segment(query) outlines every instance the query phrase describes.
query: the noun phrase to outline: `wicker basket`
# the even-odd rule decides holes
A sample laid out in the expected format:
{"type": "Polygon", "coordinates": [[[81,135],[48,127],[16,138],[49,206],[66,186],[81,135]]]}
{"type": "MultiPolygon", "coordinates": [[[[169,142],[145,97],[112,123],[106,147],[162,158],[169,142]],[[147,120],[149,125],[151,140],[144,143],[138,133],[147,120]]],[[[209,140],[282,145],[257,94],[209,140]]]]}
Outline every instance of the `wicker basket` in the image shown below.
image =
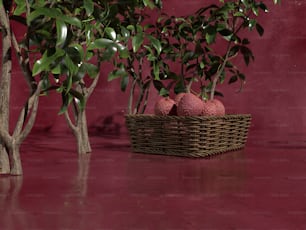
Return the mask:
{"type": "Polygon", "coordinates": [[[126,115],[126,122],[131,142],[132,148],[134,152],[157,154],[182,156],[187,157],[206,157],[215,154],[222,153],[227,151],[240,149],[244,147],[246,142],[251,119],[251,115],[247,114],[241,114],[237,115],[228,115],[216,117],[192,116],[167,116],[145,115],[126,115]]]}

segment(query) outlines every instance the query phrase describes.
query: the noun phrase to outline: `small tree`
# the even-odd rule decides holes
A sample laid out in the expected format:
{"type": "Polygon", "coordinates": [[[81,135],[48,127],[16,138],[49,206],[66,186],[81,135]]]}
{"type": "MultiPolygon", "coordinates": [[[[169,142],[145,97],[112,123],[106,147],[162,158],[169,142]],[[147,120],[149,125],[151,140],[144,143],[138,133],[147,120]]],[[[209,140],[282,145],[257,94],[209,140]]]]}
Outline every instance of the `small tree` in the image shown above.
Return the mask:
{"type": "MultiPolygon", "coordinates": [[[[40,54],[39,59],[35,63],[33,67],[33,76],[39,75],[44,83],[44,89],[47,91],[54,89],[61,94],[63,103],[59,113],[64,114],[68,124],[76,138],[78,146],[78,151],[80,154],[91,152],[90,144],[88,134],[85,106],[90,96],[93,92],[100,76],[100,69],[103,63],[109,61],[113,56],[118,54],[123,58],[127,57],[127,49],[121,42],[121,32],[116,32],[120,26],[120,17],[130,10],[148,6],[152,7],[155,5],[151,0],[105,1],[94,0],[80,1],[67,0],[65,1],[38,1],[30,4],[30,12],[27,16],[27,26],[31,28],[31,32],[29,36],[32,42],[32,51],[40,54]]],[[[22,3],[18,3],[22,13],[26,12],[26,6],[22,3]]]]}
{"type": "MultiPolygon", "coordinates": [[[[121,25],[119,29],[123,36],[121,37],[122,43],[128,48],[127,57],[122,58],[115,56],[113,60],[114,70],[109,75],[108,80],[111,81],[120,77],[121,85],[121,90],[125,91],[130,84],[127,111],[128,114],[141,114],[145,112],[149,95],[150,88],[153,82],[154,83],[156,79],[160,79],[160,76],[167,67],[163,60],[163,41],[157,38],[158,37],[156,29],[148,20],[149,19],[148,14],[153,13],[152,11],[148,12],[145,8],[141,10],[134,7],[127,8],[126,12],[122,14],[121,25]]],[[[161,1],[155,1],[159,9],[161,8],[161,1]]]]}
{"type": "MultiPolygon", "coordinates": [[[[188,92],[192,90],[192,84],[196,81],[199,89],[195,91],[205,99],[213,99],[215,95],[223,95],[216,90],[218,85],[223,83],[227,80],[229,84],[240,81],[240,90],[247,78],[239,69],[234,60],[241,54],[244,61],[247,66],[254,58],[253,54],[249,46],[251,40],[248,32],[255,30],[261,37],[264,33],[264,29],[257,20],[258,15],[262,12],[269,12],[266,6],[262,1],[250,0],[246,1],[238,0],[226,1],[220,0],[218,4],[214,4],[201,7],[194,14],[181,17],[169,16],[165,14],[161,17],[156,27],[159,31],[159,34],[167,34],[171,39],[169,43],[172,52],[168,52],[168,60],[179,63],[179,72],[170,71],[167,77],[160,80],[167,80],[172,79],[171,83],[167,85],[160,83],[159,90],[163,90],[163,95],[175,84],[174,89],[175,93],[184,92],[188,92]]],[[[274,0],[275,4],[281,2],[278,0],[274,0]]]]}
{"type": "MultiPolygon", "coordinates": [[[[170,16],[163,12],[155,24],[146,23],[146,11],[128,11],[123,17],[123,26],[129,30],[124,30],[125,37],[123,41],[129,50],[127,59],[121,60],[116,57],[113,62],[115,69],[109,74],[109,80],[121,78],[121,90],[125,90],[130,82],[130,88],[127,114],[133,114],[144,113],[147,103],[151,82],[162,96],[168,96],[173,87],[175,93],[195,91],[194,93],[199,94],[205,99],[213,99],[215,95],[223,95],[217,91],[217,85],[227,81],[231,84],[239,80],[241,88],[245,81],[245,76],[233,60],[241,54],[247,66],[254,58],[253,53],[249,47],[250,41],[247,37],[248,31],[256,30],[261,37],[265,31],[256,19],[261,11],[268,12],[266,5],[262,2],[254,0],[243,1],[239,0],[226,1],[220,0],[218,4],[207,5],[199,8],[195,13],[181,17],[170,16]],[[198,89],[194,90],[192,86],[196,81],[198,89]]],[[[280,0],[274,0],[275,5],[280,0]]]]}

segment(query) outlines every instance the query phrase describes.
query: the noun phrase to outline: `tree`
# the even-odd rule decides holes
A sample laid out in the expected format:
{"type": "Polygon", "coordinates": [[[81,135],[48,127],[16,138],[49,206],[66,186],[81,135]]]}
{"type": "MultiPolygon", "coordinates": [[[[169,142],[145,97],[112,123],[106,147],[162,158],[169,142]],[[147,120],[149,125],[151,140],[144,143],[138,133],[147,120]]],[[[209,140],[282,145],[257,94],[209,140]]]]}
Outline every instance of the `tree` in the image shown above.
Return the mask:
{"type": "Polygon", "coordinates": [[[107,1],[91,0],[84,1],[63,0],[59,1],[28,1],[25,3],[22,1],[16,1],[17,6],[15,13],[18,17],[25,15],[24,19],[25,25],[28,29],[28,36],[31,41],[30,53],[36,53],[38,57],[33,66],[33,76],[38,76],[42,79],[44,92],[55,90],[61,94],[63,103],[59,113],[64,114],[69,126],[76,138],[78,147],[78,153],[81,154],[91,152],[91,148],[88,134],[85,105],[96,86],[100,76],[100,69],[103,63],[109,61],[113,56],[118,55],[124,58],[127,56],[127,49],[120,41],[121,34],[115,31],[120,27],[121,22],[120,18],[132,9],[147,7],[153,7],[156,5],[150,0],[107,1]]]}
{"type": "MultiPolygon", "coordinates": [[[[164,54],[164,48],[168,43],[166,39],[161,39],[160,31],[155,28],[155,25],[150,22],[148,13],[153,13],[147,11],[144,9],[141,10],[133,8],[128,8],[122,16],[123,18],[119,29],[123,36],[121,37],[122,43],[128,50],[127,55],[123,58],[116,56],[113,59],[114,70],[110,72],[108,79],[110,81],[120,78],[121,85],[121,90],[124,91],[129,87],[129,96],[127,110],[127,114],[141,114],[145,112],[148,100],[151,85],[155,82],[155,79],[159,79],[163,72],[168,66],[164,63],[162,54],[164,54]]],[[[161,8],[161,3],[160,1],[156,4],[161,8]]]]}
{"type": "MultiPolygon", "coordinates": [[[[170,16],[164,14],[157,23],[157,27],[161,34],[166,33],[171,39],[169,44],[171,52],[167,54],[168,60],[178,62],[180,67],[178,72],[169,72],[166,78],[160,80],[167,80],[172,79],[171,83],[167,85],[160,83],[159,90],[162,90],[162,94],[168,94],[169,89],[174,85],[174,89],[175,93],[184,92],[189,92],[192,88],[192,84],[196,81],[199,88],[195,93],[201,95],[204,100],[213,99],[216,94],[223,95],[216,90],[218,84],[222,84],[227,80],[229,84],[240,81],[240,90],[247,78],[239,69],[234,61],[240,54],[247,66],[254,58],[252,51],[249,47],[250,42],[254,35],[250,32],[254,30],[261,36],[264,34],[264,29],[257,19],[260,13],[268,12],[268,8],[263,2],[255,0],[237,0],[227,1],[219,0],[219,3],[201,6],[194,14],[180,17],[170,16]]],[[[274,0],[275,4],[279,3],[279,0],[274,0]]]]}
{"type": "Polygon", "coordinates": [[[80,1],[65,1],[40,1],[31,5],[31,11],[27,18],[27,25],[32,28],[30,36],[34,47],[40,52],[41,58],[34,63],[33,70],[33,75],[39,75],[45,83],[44,88],[47,91],[54,89],[61,94],[63,103],[60,112],[64,114],[68,124],[76,138],[78,146],[78,151],[80,154],[91,152],[90,144],[88,135],[85,105],[96,86],[100,76],[100,69],[103,63],[108,61],[114,56],[118,54],[125,59],[127,54],[127,50],[125,46],[120,43],[120,33],[115,32],[120,26],[120,16],[124,15],[126,11],[140,7],[155,6],[152,2],[147,0],[109,1],[89,0],[84,2],[80,1]],[[57,84],[52,84],[53,79],[57,84]],[[74,116],[69,116],[71,111],[74,116]]]}

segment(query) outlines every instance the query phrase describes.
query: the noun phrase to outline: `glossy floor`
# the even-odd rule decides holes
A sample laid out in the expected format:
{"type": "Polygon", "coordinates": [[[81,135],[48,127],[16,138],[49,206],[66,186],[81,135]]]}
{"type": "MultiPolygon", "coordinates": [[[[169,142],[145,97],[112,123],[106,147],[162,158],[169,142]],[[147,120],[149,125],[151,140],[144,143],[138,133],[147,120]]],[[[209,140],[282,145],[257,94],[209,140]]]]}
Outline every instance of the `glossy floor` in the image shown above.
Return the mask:
{"type": "Polygon", "coordinates": [[[214,230],[238,229],[279,230],[306,229],[306,142],[302,141],[298,143],[278,142],[260,145],[256,142],[249,142],[244,150],[226,153],[210,159],[192,159],[131,153],[128,147],[128,141],[124,138],[92,137],[93,153],[80,158],[75,153],[74,139],[70,136],[50,136],[32,135],[22,147],[24,172],[24,177],[0,177],[0,230],[7,230],[112,230],[190,230],[205,229],[214,230]]]}

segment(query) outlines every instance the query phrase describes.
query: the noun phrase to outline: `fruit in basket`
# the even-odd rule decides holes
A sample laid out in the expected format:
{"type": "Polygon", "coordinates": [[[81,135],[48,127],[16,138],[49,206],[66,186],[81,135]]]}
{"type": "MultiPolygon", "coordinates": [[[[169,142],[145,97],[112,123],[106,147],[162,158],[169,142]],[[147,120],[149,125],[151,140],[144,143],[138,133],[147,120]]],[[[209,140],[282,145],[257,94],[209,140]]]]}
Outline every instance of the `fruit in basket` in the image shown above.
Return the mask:
{"type": "Polygon", "coordinates": [[[197,116],[201,115],[203,108],[203,102],[200,98],[195,95],[191,93],[186,93],[181,99],[178,104],[177,107],[177,115],[182,116],[197,116]]]}
{"type": "Polygon", "coordinates": [[[223,104],[220,100],[216,99],[212,99],[214,100],[210,100],[216,105],[216,115],[221,116],[225,115],[225,108],[223,104]]]}
{"type": "Polygon", "coordinates": [[[175,110],[175,101],[172,99],[168,97],[162,97],[155,103],[154,110],[155,115],[159,115],[163,116],[168,115],[173,115],[173,114],[175,110]]]}
{"type": "Polygon", "coordinates": [[[177,106],[182,98],[186,93],[180,93],[176,95],[174,99],[174,100],[177,106]]]}
{"type": "Polygon", "coordinates": [[[211,100],[207,100],[209,101],[204,101],[203,104],[201,115],[206,116],[216,116],[217,114],[217,107],[215,103],[211,100]]]}
{"type": "Polygon", "coordinates": [[[225,115],[225,108],[223,104],[220,100],[216,99],[212,99],[214,100],[210,100],[203,102],[203,109],[201,114],[204,116],[221,116],[225,115]]]}

